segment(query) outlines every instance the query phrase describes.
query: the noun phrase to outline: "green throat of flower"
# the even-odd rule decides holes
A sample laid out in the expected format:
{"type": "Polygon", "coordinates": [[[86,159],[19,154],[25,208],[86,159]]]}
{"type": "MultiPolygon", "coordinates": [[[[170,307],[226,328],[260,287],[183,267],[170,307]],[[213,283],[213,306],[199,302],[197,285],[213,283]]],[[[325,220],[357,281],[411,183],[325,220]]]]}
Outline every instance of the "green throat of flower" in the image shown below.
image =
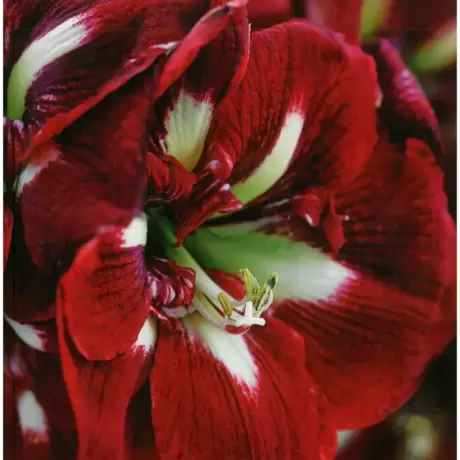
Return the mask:
{"type": "Polygon", "coordinates": [[[279,276],[274,272],[262,286],[248,268],[239,269],[239,275],[242,281],[246,295],[242,300],[238,301],[220,288],[208,275],[187,249],[187,244],[177,247],[177,241],[171,225],[167,219],[155,211],[149,211],[149,222],[160,232],[165,244],[165,252],[167,257],[183,267],[193,269],[195,273],[196,292],[193,301],[193,307],[206,319],[221,328],[232,330],[245,330],[254,325],[265,326],[265,320],[260,316],[270,307],[274,299],[274,292],[279,276]]]}

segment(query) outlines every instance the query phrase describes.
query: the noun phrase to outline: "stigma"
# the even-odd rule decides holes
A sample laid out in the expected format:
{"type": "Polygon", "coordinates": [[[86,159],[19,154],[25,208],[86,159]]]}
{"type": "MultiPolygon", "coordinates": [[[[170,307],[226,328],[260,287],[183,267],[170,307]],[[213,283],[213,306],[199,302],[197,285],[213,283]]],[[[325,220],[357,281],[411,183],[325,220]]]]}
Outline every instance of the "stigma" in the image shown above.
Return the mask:
{"type": "Polygon", "coordinates": [[[239,274],[246,294],[242,300],[238,301],[232,298],[225,292],[220,292],[215,299],[209,291],[203,286],[200,294],[196,295],[195,301],[197,309],[204,317],[212,322],[217,326],[230,332],[237,333],[241,333],[245,332],[254,325],[261,326],[265,326],[265,319],[261,317],[263,313],[267,311],[272,304],[274,299],[274,292],[278,279],[277,274],[273,273],[262,286],[247,268],[240,270],[239,274]]]}

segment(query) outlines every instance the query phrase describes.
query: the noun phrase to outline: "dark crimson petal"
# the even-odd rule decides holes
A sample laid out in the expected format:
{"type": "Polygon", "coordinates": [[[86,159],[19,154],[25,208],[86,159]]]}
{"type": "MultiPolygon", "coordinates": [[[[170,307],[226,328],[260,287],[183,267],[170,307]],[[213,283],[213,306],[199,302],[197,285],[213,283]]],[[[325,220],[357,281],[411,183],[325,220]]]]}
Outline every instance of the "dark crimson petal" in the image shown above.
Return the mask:
{"type": "Polygon", "coordinates": [[[442,24],[456,17],[456,2],[453,0],[444,0],[441,2],[433,2],[429,0],[402,0],[400,1],[394,1],[388,18],[382,28],[381,35],[401,38],[411,48],[427,40],[437,28],[438,30],[442,24]]]}
{"type": "Polygon", "coordinates": [[[13,460],[21,459],[28,460],[42,460],[66,458],[74,458],[76,443],[75,423],[64,383],[62,377],[60,362],[58,356],[34,350],[18,340],[11,329],[6,326],[5,330],[5,351],[4,372],[6,417],[5,421],[6,442],[6,449],[10,449],[11,456],[5,451],[6,458],[13,460]]]}
{"type": "Polygon", "coordinates": [[[298,3],[302,4],[302,1],[297,2],[288,0],[250,0],[247,7],[249,20],[251,24],[251,29],[255,30],[271,26],[288,20],[294,16],[295,5],[292,4],[298,3]]]}
{"type": "Polygon", "coordinates": [[[150,375],[152,406],[152,419],[157,449],[162,458],[184,458],[205,460],[218,458],[273,459],[292,458],[319,459],[318,406],[318,392],[303,367],[303,346],[297,335],[276,320],[269,320],[265,328],[253,329],[245,336],[228,334],[197,316],[184,320],[184,327],[178,332],[161,331],[155,363],[150,375]]]}
{"type": "MultiPolygon", "coordinates": [[[[20,34],[22,49],[14,51],[16,62],[24,65],[20,75],[28,81],[25,88],[14,88],[6,110],[10,112],[10,117],[17,118],[21,116],[21,105],[25,96],[24,122],[32,128],[35,134],[27,151],[16,157],[17,164],[40,143],[50,139],[110,93],[118,88],[131,78],[151,65],[154,60],[177,44],[193,26],[197,19],[197,8],[203,10],[205,6],[201,1],[185,2],[179,0],[150,2],[145,0],[110,0],[96,3],[77,0],[70,5],[65,1],[52,2],[47,9],[40,8],[42,15],[25,22],[30,28],[27,34],[20,34]],[[21,52],[32,54],[34,59],[28,59],[26,66],[21,60],[21,52]],[[41,48],[37,50],[37,42],[41,48]]],[[[21,15],[25,13],[12,1],[6,11],[8,31],[21,26],[21,15]]],[[[7,76],[13,84],[17,75],[13,68],[7,76]]],[[[15,40],[15,32],[8,35],[10,44],[15,40]]]]}
{"type": "Polygon", "coordinates": [[[441,351],[431,340],[431,334],[439,321],[440,313],[438,304],[432,301],[411,296],[386,284],[368,277],[357,275],[356,279],[347,282],[330,298],[315,303],[288,301],[279,306],[276,315],[305,338],[306,367],[327,398],[335,426],[339,429],[355,429],[379,422],[403,404],[415,391],[425,368],[434,355],[441,351]]]}
{"type": "Polygon", "coordinates": [[[12,211],[4,200],[3,207],[4,207],[3,212],[3,254],[4,270],[5,270],[8,259],[11,241],[13,227],[14,217],[12,211]]]}
{"type": "Polygon", "coordinates": [[[272,198],[291,198],[294,194],[304,192],[310,187],[322,186],[335,187],[348,183],[359,173],[365,163],[376,140],[375,121],[375,107],[376,81],[373,62],[358,48],[347,45],[340,37],[304,21],[292,22],[251,34],[251,56],[245,76],[238,90],[222,104],[211,126],[207,141],[207,150],[200,164],[205,165],[216,160],[225,167],[234,195],[245,203],[272,198]]]}
{"type": "Polygon", "coordinates": [[[19,176],[17,191],[20,212],[23,220],[25,239],[33,261],[42,269],[46,271],[52,267],[68,265],[68,259],[72,260],[76,247],[92,237],[101,226],[109,224],[126,224],[126,215],[144,207],[144,188],[146,178],[144,141],[146,132],[145,119],[151,103],[150,93],[152,85],[150,73],[145,73],[133,79],[78,120],[54,140],[41,145],[34,153],[30,162],[19,176]]]}
{"type": "Polygon", "coordinates": [[[32,261],[24,241],[20,215],[17,216],[11,242],[10,254],[4,274],[4,312],[12,319],[24,324],[37,321],[44,321],[55,318],[55,302],[56,290],[59,277],[58,273],[51,271],[47,273],[42,272],[32,261]]]}
{"type": "Polygon", "coordinates": [[[24,124],[21,120],[10,121],[5,116],[3,120],[4,144],[4,152],[6,152],[4,159],[5,170],[4,175],[4,180],[7,193],[11,192],[14,186],[14,182],[16,178],[17,166],[22,161],[22,157],[24,150],[28,145],[30,134],[28,126],[24,124]]]}
{"type": "MultiPolygon", "coordinates": [[[[248,46],[248,28],[244,8],[247,0],[226,1],[220,0],[211,0],[211,5],[217,5],[199,20],[195,26],[171,54],[163,69],[155,89],[154,98],[156,99],[164,93],[169,86],[176,81],[193,62],[204,46],[210,44],[209,50],[220,48],[225,52],[226,51],[223,45],[225,39],[234,39],[236,45],[248,46]],[[215,39],[225,28],[229,21],[232,23],[229,31],[224,33],[222,38],[215,39]],[[232,33],[236,33],[238,28],[240,33],[242,33],[241,42],[235,41],[235,37],[231,37],[232,33]],[[230,19],[231,15],[235,15],[237,19],[230,19]]],[[[225,62],[221,55],[222,62],[225,62]]],[[[214,81],[210,79],[209,82],[214,81]]]]}
{"type": "Polygon", "coordinates": [[[388,143],[383,135],[364,173],[347,189],[336,195],[338,212],[341,216],[346,242],[338,256],[340,260],[352,265],[358,270],[375,276],[414,295],[431,299],[435,301],[439,300],[451,275],[452,262],[454,258],[455,230],[447,209],[447,201],[443,191],[443,179],[441,170],[434,162],[432,154],[425,144],[415,139],[406,139],[404,154],[388,143]]]}
{"type": "Polygon", "coordinates": [[[194,270],[182,267],[171,260],[157,258],[153,258],[148,260],[147,264],[148,268],[148,279],[151,291],[151,305],[153,313],[161,320],[166,320],[183,316],[189,311],[189,308],[195,294],[195,274],[194,270]]]}
{"type": "Polygon", "coordinates": [[[380,111],[381,117],[390,134],[390,142],[403,142],[405,138],[412,137],[420,139],[426,142],[436,155],[440,155],[442,150],[439,125],[434,112],[422,89],[415,77],[405,65],[398,51],[386,39],[380,39],[372,43],[367,44],[365,48],[374,58],[376,62],[380,85],[383,92],[383,97],[380,111]]]}
{"type": "Polygon", "coordinates": [[[148,180],[149,178],[148,189],[148,193],[147,197],[148,201],[157,202],[171,201],[189,193],[195,184],[197,179],[195,174],[186,170],[179,161],[170,155],[158,156],[148,152],[147,158],[148,180]]]}
{"type": "Polygon", "coordinates": [[[217,5],[185,39],[178,48],[176,53],[172,53],[161,72],[159,87],[156,91],[158,95],[179,77],[181,77],[158,99],[153,110],[150,130],[153,143],[152,153],[159,155],[168,154],[173,156],[181,162],[186,169],[193,170],[200,158],[212,116],[218,103],[239,84],[245,72],[249,53],[249,28],[244,7],[245,1],[227,2],[212,0],[211,5],[217,5]],[[214,68],[219,68],[219,72],[212,72],[214,68]],[[188,48],[192,48],[192,54],[188,53],[188,48]]]}
{"type": "Polygon", "coordinates": [[[211,172],[203,176],[188,195],[181,198],[171,205],[172,218],[175,224],[177,240],[177,244],[181,245],[186,236],[196,229],[203,223],[215,214],[219,212],[233,212],[242,208],[242,203],[234,197],[230,190],[230,185],[215,177],[211,172]]]}
{"type": "Polygon", "coordinates": [[[446,208],[446,200],[442,190],[442,176],[427,145],[415,139],[407,139],[405,152],[399,152],[382,137],[364,173],[347,189],[336,195],[338,212],[341,216],[346,242],[337,257],[341,262],[353,267],[355,275],[350,277],[331,295],[314,303],[290,301],[280,304],[277,315],[304,336],[306,343],[306,365],[318,386],[322,388],[333,409],[332,413],[339,429],[357,428],[378,422],[404,403],[416,389],[426,365],[445,347],[455,334],[455,230],[446,208]]]}
{"type": "Polygon", "coordinates": [[[132,398],[129,406],[126,418],[126,451],[124,460],[155,460],[160,459],[156,450],[153,428],[150,411],[151,403],[148,380],[132,398]]]}
{"type": "Polygon", "coordinates": [[[58,297],[66,322],[68,333],[80,354],[90,360],[109,360],[132,347],[148,315],[151,298],[151,292],[147,276],[147,270],[143,260],[143,252],[146,240],[147,228],[145,217],[133,219],[127,227],[106,228],[80,249],[71,267],[59,282],[58,297]]]}
{"type": "Polygon", "coordinates": [[[143,327],[136,343],[129,351],[109,361],[88,361],[76,352],[68,335],[62,309],[58,308],[59,341],[64,378],[75,416],[78,435],[78,460],[124,460],[125,421],[128,405],[132,396],[145,378],[152,363],[152,358],[156,337],[156,329],[153,320],[148,319],[143,327]]]}
{"type": "Polygon", "coordinates": [[[337,32],[344,34],[345,38],[351,43],[356,44],[360,43],[361,29],[361,9],[363,4],[363,0],[305,0],[307,5],[307,16],[310,20],[327,27],[337,32]]]}

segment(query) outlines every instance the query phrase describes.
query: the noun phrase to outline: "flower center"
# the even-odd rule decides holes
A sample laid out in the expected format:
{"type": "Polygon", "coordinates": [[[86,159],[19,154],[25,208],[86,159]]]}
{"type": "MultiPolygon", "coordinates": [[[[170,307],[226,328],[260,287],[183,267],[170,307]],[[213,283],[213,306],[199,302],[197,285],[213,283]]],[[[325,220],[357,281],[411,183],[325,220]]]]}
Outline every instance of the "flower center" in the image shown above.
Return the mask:
{"type": "Polygon", "coordinates": [[[149,227],[154,227],[161,235],[165,244],[163,248],[167,257],[183,267],[193,269],[195,273],[195,280],[196,292],[192,304],[191,312],[198,311],[203,317],[217,326],[231,332],[244,332],[254,325],[265,326],[265,319],[260,317],[272,304],[274,297],[274,291],[278,278],[276,274],[272,274],[262,286],[248,269],[240,269],[239,274],[246,294],[242,300],[238,301],[218,286],[210,277],[184,246],[177,247],[177,241],[171,225],[167,219],[155,210],[149,210],[149,227]]]}

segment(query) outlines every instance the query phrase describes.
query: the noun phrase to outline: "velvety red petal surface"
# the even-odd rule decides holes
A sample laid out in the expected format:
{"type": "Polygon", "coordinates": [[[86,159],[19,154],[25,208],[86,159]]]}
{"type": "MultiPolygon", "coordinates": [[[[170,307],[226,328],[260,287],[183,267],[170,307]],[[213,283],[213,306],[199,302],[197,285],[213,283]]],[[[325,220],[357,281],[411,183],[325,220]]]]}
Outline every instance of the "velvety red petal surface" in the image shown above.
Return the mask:
{"type": "Polygon", "coordinates": [[[152,138],[151,149],[153,154],[158,155],[169,154],[179,159],[188,170],[193,169],[199,157],[214,109],[221,100],[239,84],[246,68],[249,49],[249,27],[244,8],[244,1],[228,2],[212,0],[210,6],[215,6],[197,25],[181,43],[177,50],[170,55],[161,69],[159,79],[155,89],[155,95],[160,97],[153,108],[150,131],[152,138]],[[218,67],[220,72],[211,71],[218,67]],[[163,94],[172,83],[174,84],[163,94]]]}
{"type": "Polygon", "coordinates": [[[290,0],[251,0],[248,4],[247,8],[252,30],[256,30],[262,28],[271,26],[288,20],[294,16],[294,3],[290,0]]]}
{"type": "Polygon", "coordinates": [[[135,78],[82,117],[53,141],[42,145],[34,152],[31,162],[19,176],[18,205],[23,220],[25,239],[33,260],[42,270],[48,271],[57,265],[68,267],[77,247],[93,236],[102,225],[117,224],[126,225],[126,215],[144,207],[144,186],[146,177],[144,140],[146,131],[145,120],[150,104],[151,74],[144,74],[135,78]]]}
{"type": "MultiPolygon", "coordinates": [[[[197,68],[200,64],[209,66],[203,68],[211,68],[209,60],[216,61],[219,51],[225,53],[219,55],[222,64],[228,66],[226,71],[219,67],[222,74],[231,73],[235,71],[230,64],[234,64],[237,69],[242,62],[245,66],[245,56],[249,38],[249,30],[244,7],[247,1],[241,0],[227,2],[222,0],[210,0],[210,6],[214,7],[200,19],[194,27],[171,54],[162,70],[161,75],[156,86],[154,95],[155,99],[162,95],[166,89],[180,77],[188,67],[192,66],[188,80],[193,81],[201,87],[209,89],[216,84],[216,80],[210,78],[205,75],[200,76],[194,75],[193,67],[197,68]],[[236,47],[232,51],[230,43],[236,47]],[[210,80],[205,82],[202,77],[210,80]],[[243,53],[239,56],[240,49],[243,53]]],[[[236,70],[236,78],[241,77],[240,73],[236,70]]],[[[236,85],[240,81],[235,81],[236,85]]]]}
{"type": "Polygon", "coordinates": [[[285,155],[293,155],[285,173],[266,194],[255,202],[273,197],[277,199],[288,198],[311,187],[325,185],[332,187],[347,183],[357,175],[365,163],[376,140],[374,107],[376,86],[376,78],[373,62],[358,48],[347,45],[337,36],[305,21],[293,21],[251,34],[251,50],[247,71],[239,88],[220,108],[211,126],[206,145],[207,149],[200,164],[205,165],[216,160],[227,167],[221,174],[233,185],[243,182],[257,170],[262,162],[279,149],[285,149],[285,155]]]}
{"type": "Polygon", "coordinates": [[[20,216],[16,217],[11,240],[10,253],[4,274],[4,312],[12,319],[22,323],[47,320],[55,317],[55,301],[56,291],[59,275],[57,271],[42,272],[32,261],[24,241],[23,231],[20,216]]]}
{"type": "MultiPolygon", "coordinates": [[[[71,30],[78,30],[74,37],[63,36],[62,43],[75,39],[68,52],[51,61],[33,80],[26,94],[24,121],[33,129],[34,135],[29,146],[31,148],[57,134],[111,92],[115,90],[135,75],[144,70],[158,57],[170,49],[185,36],[199,18],[199,10],[205,11],[206,4],[197,0],[190,2],[176,1],[160,2],[113,0],[95,3],[78,0],[70,5],[66,1],[48,2],[28,2],[21,4],[11,1],[5,5],[5,23],[7,52],[6,73],[7,78],[12,68],[28,45],[54,31],[67,21],[76,21],[71,30]]],[[[16,154],[17,166],[24,159],[24,155],[16,154]]]]}
{"type": "Polygon", "coordinates": [[[333,407],[332,414],[339,429],[357,428],[378,422],[404,403],[416,389],[426,365],[455,335],[455,312],[453,306],[455,275],[455,230],[446,208],[446,200],[442,190],[442,177],[427,146],[414,139],[407,139],[405,152],[400,152],[383,139],[375,151],[366,171],[347,190],[337,194],[337,210],[341,217],[346,241],[337,258],[355,269],[355,278],[345,282],[332,297],[318,303],[286,302],[280,306],[277,315],[304,336],[306,341],[306,367],[333,407]]]}
{"type": "Polygon", "coordinates": [[[136,342],[130,350],[109,361],[88,361],[75,350],[66,329],[66,323],[63,317],[62,306],[58,306],[59,346],[64,378],[75,416],[79,442],[77,459],[82,460],[120,460],[124,458],[125,442],[125,420],[129,401],[144,379],[152,363],[152,356],[156,337],[153,323],[145,325],[136,342]]]}
{"type": "Polygon", "coordinates": [[[379,83],[383,92],[383,98],[380,112],[382,119],[390,134],[390,139],[394,142],[401,142],[407,137],[412,137],[420,139],[426,142],[437,156],[442,152],[439,124],[434,112],[421,87],[415,77],[406,66],[398,51],[386,39],[380,39],[372,44],[366,44],[365,49],[375,58],[379,77],[379,83]]]}
{"type": "Polygon", "coordinates": [[[143,260],[143,245],[126,246],[123,240],[123,227],[106,229],[80,249],[72,265],[59,282],[58,301],[62,308],[69,334],[79,353],[89,360],[106,360],[114,358],[118,354],[126,351],[132,347],[147,317],[150,306],[151,292],[147,277],[147,270],[143,260]]]}
{"type": "Polygon", "coordinates": [[[7,263],[10,247],[13,227],[14,217],[12,211],[4,201],[3,206],[3,265],[5,269],[7,263]]]}
{"type": "Polygon", "coordinates": [[[75,424],[66,389],[62,378],[60,362],[57,356],[33,350],[19,341],[10,328],[6,325],[5,329],[4,382],[5,422],[4,426],[5,442],[5,458],[9,460],[45,460],[67,458],[73,458],[76,450],[76,439],[75,424]]]}
{"type": "Polygon", "coordinates": [[[361,8],[364,0],[305,0],[307,7],[307,15],[310,20],[327,27],[337,32],[342,33],[349,42],[356,44],[360,42],[361,14],[361,8]]]}
{"type": "Polygon", "coordinates": [[[318,392],[303,368],[303,347],[301,339],[277,320],[270,320],[265,328],[253,329],[244,336],[229,335],[196,318],[187,320],[187,328],[175,333],[161,329],[154,366],[150,376],[153,426],[155,431],[155,441],[160,458],[178,458],[201,459],[230,458],[265,459],[298,458],[319,459],[318,406],[318,392]]]}

